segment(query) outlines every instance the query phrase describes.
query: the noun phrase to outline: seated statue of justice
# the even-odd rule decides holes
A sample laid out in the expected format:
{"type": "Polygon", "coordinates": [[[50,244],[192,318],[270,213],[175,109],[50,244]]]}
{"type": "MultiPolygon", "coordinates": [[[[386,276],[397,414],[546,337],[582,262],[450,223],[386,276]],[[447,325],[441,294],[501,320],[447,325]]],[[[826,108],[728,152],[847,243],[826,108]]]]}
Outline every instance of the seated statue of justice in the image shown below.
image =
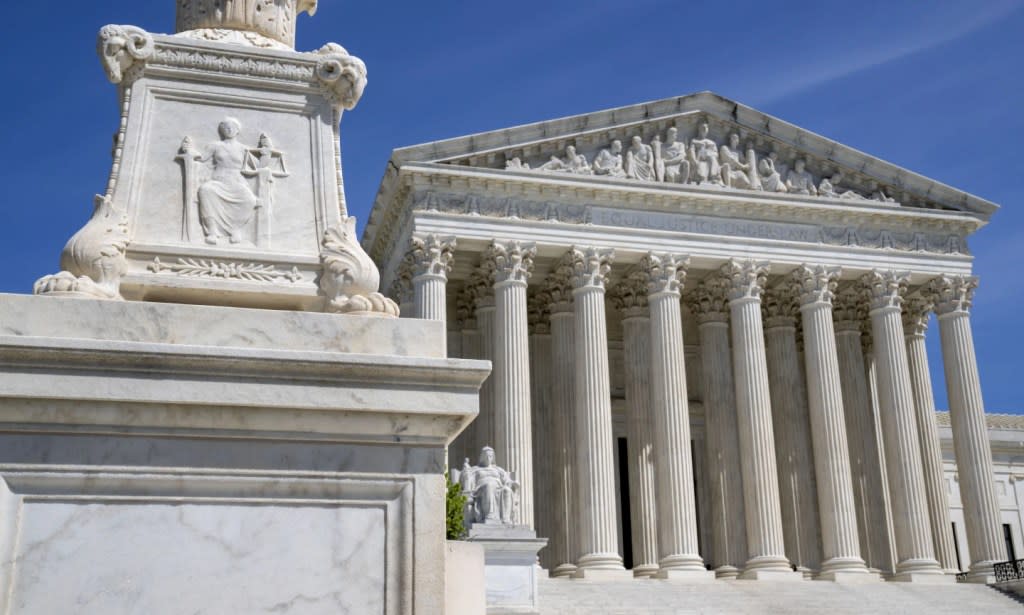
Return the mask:
{"type": "Polygon", "coordinates": [[[520,486],[513,474],[495,465],[495,451],[490,447],[484,447],[481,452],[478,466],[470,466],[469,459],[465,460],[463,468],[458,474],[457,480],[467,501],[465,514],[466,526],[470,527],[475,524],[512,526],[518,523],[519,490],[520,486]]]}
{"type": "Polygon", "coordinates": [[[218,125],[219,141],[212,144],[204,151],[198,150],[188,136],[183,142],[177,158],[183,165],[185,190],[182,230],[182,241],[220,245],[225,239],[232,244],[252,244],[269,249],[272,233],[273,185],[275,179],[289,176],[283,153],[275,149],[267,134],[261,135],[257,147],[247,146],[238,139],[241,128],[240,121],[228,117],[218,125]],[[255,179],[255,189],[251,184],[255,179]]]}

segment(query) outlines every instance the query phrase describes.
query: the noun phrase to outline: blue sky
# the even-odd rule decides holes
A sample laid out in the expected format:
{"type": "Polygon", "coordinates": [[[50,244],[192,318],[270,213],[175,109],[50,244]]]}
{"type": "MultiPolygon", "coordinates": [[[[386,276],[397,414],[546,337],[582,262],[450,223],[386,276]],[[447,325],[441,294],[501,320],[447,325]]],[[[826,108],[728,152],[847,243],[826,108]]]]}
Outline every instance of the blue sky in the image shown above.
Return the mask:
{"type": "MultiPolygon", "coordinates": [[[[340,43],[367,62],[371,81],[359,108],[344,117],[341,131],[350,210],[364,222],[392,148],[709,89],[876,156],[1001,204],[1003,208],[972,243],[982,284],[976,300],[974,326],[988,411],[1024,412],[1024,398],[1017,386],[1023,370],[1024,327],[1019,322],[1024,293],[1018,272],[1024,252],[1024,147],[1024,0],[917,1],[717,2],[666,0],[515,1],[370,2],[323,0],[316,18],[300,18],[298,48],[311,51],[329,40],[340,43]]],[[[12,24],[0,41],[6,89],[0,107],[7,118],[0,170],[6,195],[0,214],[0,292],[29,292],[35,278],[56,271],[61,246],[90,216],[93,194],[103,191],[109,170],[111,137],[117,122],[116,89],[106,82],[94,53],[96,31],[106,23],[134,24],[156,33],[173,30],[174,0],[53,1],[42,11],[34,2],[8,2],[4,12],[12,24]]],[[[941,409],[946,403],[935,327],[929,339],[937,402],[941,409]]]]}

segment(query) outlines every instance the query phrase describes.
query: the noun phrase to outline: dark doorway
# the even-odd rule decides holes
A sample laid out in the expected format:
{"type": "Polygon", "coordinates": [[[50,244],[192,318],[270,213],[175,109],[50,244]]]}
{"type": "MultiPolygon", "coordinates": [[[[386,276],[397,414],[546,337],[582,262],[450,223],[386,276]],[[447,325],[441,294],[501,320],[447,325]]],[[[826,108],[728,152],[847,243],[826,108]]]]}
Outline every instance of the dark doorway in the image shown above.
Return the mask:
{"type": "Polygon", "coordinates": [[[1009,561],[1016,561],[1017,559],[1014,546],[1011,525],[1009,524],[1002,524],[1007,556],[1009,561]]]}
{"type": "Polygon", "coordinates": [[[957,564],[958,571],[965,572],[962,564],[957,530],[957,526],[955,522],[952,523],[952,528],[954,544],[956,554],[957,564]]]}
{"type": "Polygon", "coordinates": [[[620,521],[622,529],[624,566],[628,570],[633,568],[632,536],[631,527],[630,493],[629,475],[628,471],[629,461],[627,438],[617,438],[619,464],[620,504],[622,517],[620,521]]]}

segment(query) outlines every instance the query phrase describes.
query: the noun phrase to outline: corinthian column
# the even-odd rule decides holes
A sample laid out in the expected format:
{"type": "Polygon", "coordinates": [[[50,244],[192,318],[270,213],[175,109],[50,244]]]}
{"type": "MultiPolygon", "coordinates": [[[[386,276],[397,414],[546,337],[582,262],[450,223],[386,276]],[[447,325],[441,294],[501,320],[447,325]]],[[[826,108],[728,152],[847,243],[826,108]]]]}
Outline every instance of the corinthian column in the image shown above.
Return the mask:
{"type": "MultiPolygon", "coordinates": [[[[467,283],[467,289],[472,295],[475,308],[475,318],[477,325],[478,359],[494,362],[495,352],[495,295],[493,287],[493,263],[485,259],[480,267],[472,273],[467,283]]],[[[495,398],[494,388],[496,377],[493,369],[491,374],[483,383],[480,393],[480,409],[474,428],[476,447],[495,446],[494,418],[495,398]]],[[[478,450],[472,452],[477,455],[478,450]]],[[[508,454],[504,450],[501,454],[508,454]]]]}
{"type": "Polygon", "coordinates": [[[771,406],[761,309],[761,300],[768,271],[768,263],[732,260],[721,269],[728,282],[732,327],[733,355],[739,436],[742,465],[749,559],[739,579],[796,579],[801,577],[792,573],[786,556],[781,517],[771,406]]]}
{"type": "Polygon", "coordinates": [[[575,576],[581,578],[616,576],[632,577],[624,569],[621,555],[617,552],[618,544],[615,493],[614,446],[610,400],[610,382],[605,304],[605,283],[615,251],[592,248],[575,248],[568,253],[560,267],[568,270],[572,282],[575,322],[576,366],[575,379],[577,490],[579,519],[578,524],[580,555],[575,576]]]}
{"type": "Polygon", "coordinates": [[[885,455],[895,534],[897,560],[894,581],[926,581],[943,579],[942,571],[935,557],[925,489],[918,432],[901,316],[902,294],[908,274],[874,271],[861,278],[869,297],[877,380],[879,407],[884,436],[885,455]]]}
{"type": "Polygon", "coordinates": [[[850,461],[832,309],[832,302],[840,273],[838,268],[801,266],[793,274],[793,282],[798,294],[804,327],[806,369],[818,496],[821,518],[823,561],[819,578],[834,580],[871,580],[860,552],[856,508],[851,475],[850,461]]]}
{"type": "Polygon", "coordinates": [[[534,527],[532,430],[531,423],[527,297],[527,282],[532,273],[536,249],[534,245],[514,241],[506,243],[492,242],[484,257],[493,263],[495,303],[495,337],[493,365],[494,387],[494,447],[505,455],[509,470],[515,472],[521,485],[519,524],[534,527]]]}
{"type": "Polygon", "coordinates": [[[943,276],[932,281],[929,288],[933,294],[939,324],[954,446],[963,503],[971,562],[969,579],[975,582],[992,582],[993,578],[993,564],[1007,559],[1002,538],[999,504],[994,487],[994,473],[969,313],[978,278],[959,276],[943,276]]]}
{"type": "Polygon", "coordinates": [[[886,498],[886,477],[880,454],[880,446],[875,425],[876,421],[872,409],[872,394],[867,375],[862,338],[863,321],[868,317],[861,293],[855,288],[847,288],[839,292],[835,303],[834,312],[839,368],[851,463],[852,482],[856,504],[861,553],[870,569],[888,574],[893,571],[891,525],[886,498]]]}
{"type": "MultiPolygon", "coordinates": [[[[552,379],[552,348],[549,317],[550,295],[542,290],[529,294],[528,299],[528,319],[530,331],[529,346],[529,358],[531,394],[534,484],[535,519],[537,534],[543,537],[551,537],[556,524],[553,515],[553,484],[555,469],[552,465],[552,452],[555,446],[551,409],[552,379]]],[[[558,564],[553,561],[553,551],[550,546],[540,551],[542,566],[550,571],[558,564]]]]}
{"type": "Polygon", "coordinates": [[[941,447],[936,420],[936,414],[925,340],[929,315],[933,307],[930,299],[918,296],[908,299],[903,308],[903,322],[918,430],[920,440],[925,487],[934,545],[935,553],[946,574],[955,574],[959,572],[954,544],[941,447]]]}
{"type": "Polygon", "coordinates": [[[660,570],[657,578],[707,578],[709,574],[699,553],[688,401],[680,304],[681,288],[689,261],[688,257],[666,254],[658,255],[651,253],[640,264],[639,273],[647,283],[651,325],[651,392],[655,431],[654,455],[656,468],[660,570]]]}
{"type": "Polygon", "coordinates": [[[654,454],[654,419],[651,398],[650,373],[651,369],[650,320],[646,283],[643,279],[629,278],[617,287],[612,297],[613,304],[623,317],[627,441],[633,561],[633,575],[639,577],[649,577],[658,573],[658,536],[654,454]]]}
{"type": "Polygon", "coordinates": [[[709,489],[711,496],[712,562],[717,578],[736,578],[748,557],[743,501],[744,495],[741,471],[733,371],[729,337],[729,311],[726,282],[723,278],[713,277],[700,285],[690,298],[690,309],[698,320],[704,391],[704,406],[709,489]]]}
{"type": "Polygon", "coordinates": [[[412,277],[414,300],[414,318],[445,322],[447,318],[446,295],[446,287],[454,256],[456,242],[454,237],[441,237],[432,234],[424,236],[414,236],[411,241],[412,277]]]}
{"type": "Polygon", "coordinates": [[[552,347],[551,402],[553,447],[551,451],[551,462],[553,470],[553,500],[551,504],[554,523],[548,547],[552,554],[551,575],[557,577],[571,577],[577,570],[576,563],[579,553],[576,533],[578,513],[576,486],[577,480],[575,434],[575,371],[576,367],[575,330],[571,284],[568,277],[557,272],[547,282],[545,292],[550,298],[551,342],[552,347]]]}
{"type": "Polygon", "coordinates": [[[787,557],[805,577],[811,577],[820,568],[821,556],[819,517],[814,475],[814,463],[806,382],[798,348],[796,327],[799,316],[799,302],[789,282],[768,291],[762,306],[772,411],[774,438],[779,476],[780,506],[787,557]]]}

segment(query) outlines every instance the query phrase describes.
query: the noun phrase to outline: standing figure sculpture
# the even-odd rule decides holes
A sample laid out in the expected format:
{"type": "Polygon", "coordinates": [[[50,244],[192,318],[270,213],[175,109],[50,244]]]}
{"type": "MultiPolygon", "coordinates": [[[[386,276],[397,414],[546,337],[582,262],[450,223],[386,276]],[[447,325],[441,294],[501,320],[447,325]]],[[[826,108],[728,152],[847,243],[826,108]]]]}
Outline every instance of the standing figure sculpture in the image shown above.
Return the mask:
{"type": "Polygon", "coordinates": [[[707,184],[722,185],[718,147],[716,142],[708,137],[709,129],[708,123],[704,122],[699,125],[697,135],[690,143],[690,155],[696,177],[695,181],[702,185],[707,184]]]}
{"type": "Polygon", "coordinates": [[[646,181],[653,181],[656,179],[655,166],[655,158],[653,148],[643,143],[641,136],[634,136],[629,150],[627,151],[625,159],[625,166],[626,176],[630,178],[646,181]]]}
{"type": "Polygon", "coordinates": [[[618,140],[614,140],[608,149],[602,149],[593,162],[593,171],[595,175],[602,175],[617,178],[626,177],[626,172],[624,166],[622,152],[622,143],[618,140]]]}
{"type": "Polygon", "coordinates": [[[740,150],[740,136],[736,133],[730,133],[729,144],[720,146],[721,179],[725,186],[744,189],[754,189],[756,174],[753,172],[756,166],[744,162],[742,158],[743,154],[740,150]]]}
{"type": "Polygon", "coordinates": [[[806,161],[802,159],[798,159],[794,165],[794,169],[789,172],[786,179],[786,187],[790,193],[815,196],[819,193],[814,183],[813,177],[806,169],[806,161]]]}
{"type": "Polygon", "coordinates": [[[660,148],[660,156],[658,150],[655,151],[657,158],[657,167],[660,181],[682,184],[689,183],[691,167],[688,158],[688,152],[685,142],[678,139],[678,128],[670,127],[667,132],[666,140],[660,148]]]}
{"type": "MultiPolygon", "coordinates": [[[[251,221],[260,202],[243,175],[243,169],[248,153],[252,148],[237,140],[242,125],[235,118],[228,118],[221,122],[218,129],[221,140],[211,145],[204,154],[194,154],[198,163],[212,163],[212,173],[208,180],[198,185],[197,193],[199,219],[207,244],[217,245],[225,235],[233,245],[245,241],[244,232],[251,221]]],[[[194,185],[195,179],[186,177],[186,186],[194,185]]],[[[186,206],[191,202],[192,196],[186,193],[186,206]]],[[[192,165],[185,164],[187,174],[192,165]]]]}
{"type": "Polygon", "coordinates": [[[463,468],[459,474],[458,479],[463,495],[467,498],[466,513],[466,525],[471,526],[475,524],[494,525],[515,525],[518,521],[518,491],[520,487],[513,474],[495,465],[495,451],[490,447],[484,447],[481,452],[478,466],[470,466],[468,458],[465,460],[463,468]]]}

